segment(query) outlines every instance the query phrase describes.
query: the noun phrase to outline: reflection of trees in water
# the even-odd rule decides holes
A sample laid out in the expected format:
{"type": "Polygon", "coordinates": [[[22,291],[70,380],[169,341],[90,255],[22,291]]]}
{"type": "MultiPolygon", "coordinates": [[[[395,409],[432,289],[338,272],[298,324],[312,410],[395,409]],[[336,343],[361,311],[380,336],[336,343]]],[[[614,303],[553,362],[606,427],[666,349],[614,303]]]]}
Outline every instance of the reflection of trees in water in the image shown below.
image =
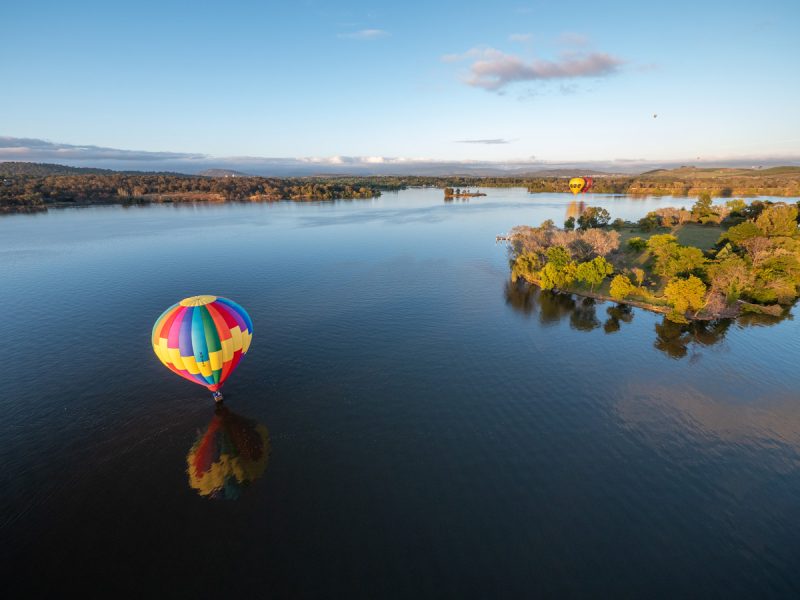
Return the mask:
{"type": "MultiPolygon", "coordinates": [[[[520,282],[514,283],[506,282],[505,291],[506,303],[515,310],[528,316],[538,313],[538,321],[543,324],[554,324],[568,317],[571,328],[582,331],[590,331],[600,327],[601,323],[597,315],[595,300],[588,298],[582,298],[569,294],[561,294],[542,290],[538,287],[520,282]]],[[[686,325],[677,324],[663,318],[662,322],[655,325],[656,339],[653,346],[671,357],[680,359],[687,356],[692,345],[711,346],[722,341],[734,321],[730,319],[719,319],[711,321],[694,321],[686,325]]],[[[623,323],[630,323],[635,315],[632,307],[625,305],[611,305],[606,308],[607,319],[602,324],[603,331],[607,334],[612,334],[620,330],[623,323]]],[[[788,312],[781,317],[757,314],[746,314],[738,318],[736,322],[741,326],[770,326],[792,316],[788,312]]]]}
{"type": "MultiPolygon", "coordinates": [[[[577,297],[570,294],[555,293],[551,291],[543,291],[539,287],[519,282],[515,283],[507,282],[505,290],[506,303],[527,316],[537,314],[541,324],[555,324],[565,318],[569,318],[570,326],[575,329],[583,331],[590,331],[598,328],[602,325],[596,314],[596,303],[594,299],[577,297]]],[[[607,332],[616,331],[619,327],[619,321],[629,322],[632,318],[632,312],[628,310],[628,316],[623,317],[621,311],[628,307],[612,307],[607,309],[609,319],[604,326],[607,332]],[[616,323],[616,329],[613,329],[614,325],[609,325],[609,321],[616,323]]]]}
{"type": "Polygon", "coordinates": [[[596,315],[596,304],[593,298],[583,298],[578,300],[575,304],[574,310],[570,316],[570,325],[575,329],[586,331],[590,331],[602,326],[596,315]]]}
{"type": "Polygon", "coordinates": [[[525,284],[521,282],[514,283],[506,282],[505,294],[506,303],[527,316],[537,313],[541,324],[555,324],[568,317],[572,328],[584,331],[590,331],[602,325],[596,314],[596,302],[590,298],[582,298],[567,294],[555,293],[551,291],[543,291],[539,287],[525,284]]]}
{"type": "Polygon", "coordinates": [[[537,313],[542,324],[550,324],[559,322],[562,318],[570,316],[575,309],[575,300],[573,296],[568,294],[558,294],[548,291],[542,291],[539,287],[525,284],[521,282],[514,283],[507,281],[505,291],[506,303],[527,316],[537,313]]]}
{"type": "Polygon", "coordinates": [[[780,322],[786,319],[790,320],[793,318],[789,310],[785,310],[783,314],[778,317],[770,315],[755,313],[746,313],[742,315],[737,319],[737,323],[743,326],[770,326],[780,322]]]}
{"type": "Polygon", "coordinates": [[[620,304],[610,306],[605,310],[609,317],[606,321],[603,326],[605,333],[609,334],[619,331],[622,323],[630,323],[633,318],[633,308],[627,305],[618,305],[620,304]]]}
{"type": "Polygon", "coordinates": [[[694,321],[687,325],[677,324],[664,318],[661,324],[656,324],[655,328],[657,338],[654,344],[655,347],[673,358],[682,358],[688,354],[689,346],[693,343],[705,346],[711,346],[721,341],[725,336],[733,321],[729,319],[721,319],[710,321],[694,321]]]}

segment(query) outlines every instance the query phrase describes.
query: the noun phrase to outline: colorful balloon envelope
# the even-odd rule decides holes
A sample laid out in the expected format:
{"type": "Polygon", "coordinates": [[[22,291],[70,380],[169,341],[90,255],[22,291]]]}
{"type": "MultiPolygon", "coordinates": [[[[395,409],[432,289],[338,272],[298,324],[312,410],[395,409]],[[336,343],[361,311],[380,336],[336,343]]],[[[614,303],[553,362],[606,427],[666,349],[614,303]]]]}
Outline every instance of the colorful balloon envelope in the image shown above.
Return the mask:
{"type": "Polygon", "coordinates": [[[190,486],[202,496],[218,499],[238,499],[242,489],[262,476],[267,466],[271,449],[268,431],[264,425],[221,408],[217,412],[204,433],[199,436],[187,455],[187,468],[190,486]]]}
{"type": "Polygon", "coordinates": [[[253,334],[253,326],[250,317],[241,306],[229,299],[210,295],[202,295],[186,298],[167,309],[156,321],[152,334],[152,344],[155,353],[164,365],[177,374],[193,382],[204,386],[213,392],[217,392],[235,369],[250,347],[253,334]]]}
{"type": "Polygon", "coordinates": [[[584,188],[586,184],[585,179],[578,177],[570,179],[569,183],[569,187],[573,194],[577,194],[581,192],[584,188]]]}

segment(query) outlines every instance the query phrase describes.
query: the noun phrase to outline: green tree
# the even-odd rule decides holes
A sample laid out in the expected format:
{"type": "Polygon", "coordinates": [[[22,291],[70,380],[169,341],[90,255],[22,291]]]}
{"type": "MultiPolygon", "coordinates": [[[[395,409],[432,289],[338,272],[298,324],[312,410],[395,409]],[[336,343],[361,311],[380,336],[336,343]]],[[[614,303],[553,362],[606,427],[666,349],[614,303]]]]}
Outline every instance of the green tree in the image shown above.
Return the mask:
{"type": "Polygon", "coordinates": [[[619,273],[612,279],[610,287],[610,295],[617,300],[622,300],[635,291],[636,289],[633,285],[628,277],[619,273]]]}
{"type": "Polygon", "coordinates": [[[575,281],[577,268],[576,263],[572,261],[567,250],[560,246],[553,246],[547,250],[546,254],[548,261],[538,274],[542,289],[564,289],[568,287],[575,281]]]}
{"type": "Polygon", "coordinates": [[[571,261],[571,257],[567,249],[562,246],[551,246],[546,252],[547,261],[558,268],[562,268],[568,264],[571,261]]]}
{"type": "Polygon", "coordinates": [[[694,276],[690,276],[687,278],[675,278],[671,279],[665,288],[664,294],[672,309],[667,318],[678,323],[684,323],[688,322],[685,315],[687,311],[691,310],[696,312],[703,308],[706,291],[706,286],[700,279],[694,276]]]}
{"type": "Polygon", "coordinates": [[[573,216],[569,216],[571,217],[567,218],[564,224],[564,229],[569,230],[574,230],[575,228],[575,219],[573,216]]]}
{"type": "Polygon", "coordinates": [[[763,236],[764,234],[756,225],[753,221],[745,221],[728,229],[725,233],[720,236],[720,242],[727,240],[737,244],[746,239],[763,236]]]}
{"type": "Polygon", "coordinates": [[[680,246],[677,242],[677,238],[669,234],[653,235],[648,241],[647,246],[656,261],[653,270],[656,274],[665,277],[673,277],[680,274],[687,274],[702,268],[706,262],[702,251],[698,248],[687,246],[680,246]]]}
{"type": "Polygon", "coordinates": [[[605,208],[588,206],[578,218],[577,222],[580,229],[585,230],[591,228],[602,227],[608,224],[610,220],[610,214],[605,208]]]}
{"type": "Polygon", "coordinates": [[[673,275],[688,274],[701,270],[707,262],[702,251],[698,248],[690,246],[679,246],[670,264],[671,268],[669,270],[673,275]]]}
{"type": "Polygon", "coordinates": [[[644,217],[640,219],[637,223],[640,230],[645,231],[651,231],[661,226],[661,220],[659,216],[654,212],[650,212],[644,217]]]}
{"type": "Polygon", "coordinates": [[[512,282],[516,282],[520,278],[531,283],[535,283],[538,277],[538,273],[541,267],[540,258],[535,254],[526,252],[519,255],[513,263],[511,273],[512,282]]]}
{"type": "Polygon", "coordinates": [[[780,236],[792,236],[797,234],[797,229],[798,207],[795,205],[790,205],[781,203],[768,206],[757,218],[755,224],[767,237],[780,236]]]}
{"type": "Polygon", "coordinates": [[[731,212],[731,216],[738,216],[742,215],[747,205],[743,199],[734,199],[726,202],[727,207],[731,212]]]}
{"type": "Polygon", "coordinates": [[[592,292],[595,285],[599,284],[609,275],[613,273],[613,267],[603,256],[599,256],[589,261],[583,262],[577,265],[576,272],[576,279],[589,284],[592,292]]]}
{"type": "Polygon", "coordinates": [[[710,194],[707,192],[702,192],[692,208],[692,219],[697,222],[705,223],[711,216],[716,216],[712,208],[712,200],[710,194]]]}
{"type": "Polygon", "coordinates": [[[660,234],[651,236],[647,241],[647,248],[654,256],[658,256],[663,253],[669,251],[668,248],[673,245],[677,245],[677,238],[670,234],[660,234]]]}
{"type": "Polygon", "coordinates": [[[631,270],[636,280],[638,288],[641,288],[643,284],[645,276],[645,273],[643,269],[634,266],[631,270]]]}

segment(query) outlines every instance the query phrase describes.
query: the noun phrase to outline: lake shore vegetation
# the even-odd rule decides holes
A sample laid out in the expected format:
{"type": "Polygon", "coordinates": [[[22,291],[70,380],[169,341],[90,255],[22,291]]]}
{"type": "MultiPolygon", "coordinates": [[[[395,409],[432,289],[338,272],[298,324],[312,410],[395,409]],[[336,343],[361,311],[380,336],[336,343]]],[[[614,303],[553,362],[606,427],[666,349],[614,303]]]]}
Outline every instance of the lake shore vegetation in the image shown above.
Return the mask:
{"type": "Polygon", "coordinates": [[[709,320],[734,317],[750,312],[778,316],[796,301],[800,293],[800,232],[798,228],[798,203],[732,200],[722,205],[712,205],[710,195],[702,194],[691,210],[664,208],[649,213],[635,224],[616,220],[609,226],[609,216],[604,209],[589,206],[577,220],[571,219],[561,229],[549,220],[537,227],[521,226],[514,228],[508,235],[512,282],[523,281],[541,288],[626,304],[665,314],[670,321],[683,324],[693,320],[709,320]]]}
{"type": "MultiPolygon", "coordinates": [[[[1,162],[0,167],[0,213],[45,211],[49,207],[101,204],[131,204],[177,202],[277,201],[281,200],[302,201],[375,198],[383,191],[394,191],[412,187],[436,187],[445,190],[445,198],[480,196],[482,191],[463,192],[476,187],[524,187],[531,193],[568,191],[568,177],[559,172],[552,175],[476,176],[351,176],[259,177],[213,169],[202,175],[189,175],[178,173],[154,173],[71,167],[45,163],[1,162]]],[[[652,195],[730,197],[767,196],[800,197],[800,167],[778,167],[767,169],[724,169],[683,167],[679,169],[662,169],[636,175],[594,174],[593,192],[634,195],[652,195]]]]}

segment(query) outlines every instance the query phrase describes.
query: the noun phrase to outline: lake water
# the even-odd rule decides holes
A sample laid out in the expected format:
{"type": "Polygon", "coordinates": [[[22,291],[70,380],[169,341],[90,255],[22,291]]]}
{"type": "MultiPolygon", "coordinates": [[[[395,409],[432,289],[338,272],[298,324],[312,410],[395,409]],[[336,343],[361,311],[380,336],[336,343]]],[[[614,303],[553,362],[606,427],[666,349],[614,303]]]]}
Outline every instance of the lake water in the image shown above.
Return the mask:
{"type": "MultiPolygon", "coordinates": [[[[494,239],[515,225],[563,220],[569,196],[497,188],[467,202],[443,203],[441,190],[413,189],[365,201],[73,209],[0,217],[0,281],[5,302],[0,328],[3,386],[0,428],[0,527],[5,593],[111,594],[299,598],[610,596],[776,597],[800,594],[800,324],[795,320],[720,323],[685,331],[663,324],[662,316],[510,287],[506,249],[494,239]],[[233,298],[247,309],[256,328],[252,348],[225,387],[228,414],[216,416],[209,392],[165,370],[150,349],[151,325],[164,309],[185,296],[207,293],[233,298]],[[245,484],[211,494],[190,484],[186,460],[199,436],[222,420],[253,432],[262,454],[245,484]]],[[[634,219],[659,206],[691,204],[686,199],[591,196],[615,217],[634,219]]]]}

